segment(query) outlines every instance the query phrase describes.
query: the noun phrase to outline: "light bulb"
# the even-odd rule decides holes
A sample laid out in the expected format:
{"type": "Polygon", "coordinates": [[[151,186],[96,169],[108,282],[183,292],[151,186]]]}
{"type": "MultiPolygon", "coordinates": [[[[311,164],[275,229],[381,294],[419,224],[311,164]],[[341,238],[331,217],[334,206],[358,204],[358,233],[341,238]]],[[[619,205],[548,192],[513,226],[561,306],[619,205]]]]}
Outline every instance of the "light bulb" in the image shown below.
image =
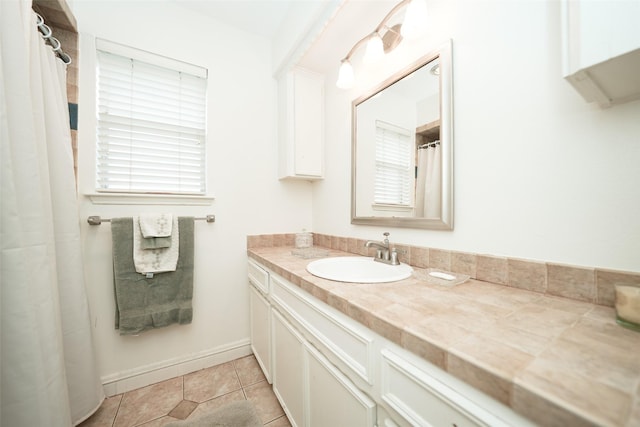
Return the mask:
{"type": "Polygon", "coordinates": [[[372,64],[377,62],[384,57],[384,51],[383,42],[381,38],[377,32],[374,32],[370,37],[368,41],[367,46],[363,60],[364,64],[372,64]]]}
{"type": "Polygon", "coordinates": [[[336,83],[336,86],[341,89],[349,89],[353,86],[354,80],[354,74],[353,67],[347,59],[343,60],[341,65],[339,71],[338,79],[336,83]]]}
{"type": "Polygon", "coordinates": [[[409,40],[414,39],[422,35],[426,32],[427,10],[426,2],[423,0],[413,0],[408,4],[401,30],[401,34],[404,38],[409,40]]]}

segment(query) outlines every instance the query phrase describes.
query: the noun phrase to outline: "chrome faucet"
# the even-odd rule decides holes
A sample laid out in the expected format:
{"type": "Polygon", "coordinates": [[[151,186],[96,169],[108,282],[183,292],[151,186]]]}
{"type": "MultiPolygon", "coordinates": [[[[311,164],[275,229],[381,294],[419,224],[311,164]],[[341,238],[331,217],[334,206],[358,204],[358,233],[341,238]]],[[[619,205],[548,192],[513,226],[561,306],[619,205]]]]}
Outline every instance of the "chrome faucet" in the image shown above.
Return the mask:
{"type": "Polygon", "coordinates": [[[400,263],[398,258],[398,254],[395,248],[390,248],[388,237],[390,233],[385,231],[383,234],[385,236],[383,241],[367,241],[364,245],[368,248],[373,246],[377,248],[376,254],[374,258],[374,261],[382,262],[387,264],[394,265],[399,265],[400,263]]]}

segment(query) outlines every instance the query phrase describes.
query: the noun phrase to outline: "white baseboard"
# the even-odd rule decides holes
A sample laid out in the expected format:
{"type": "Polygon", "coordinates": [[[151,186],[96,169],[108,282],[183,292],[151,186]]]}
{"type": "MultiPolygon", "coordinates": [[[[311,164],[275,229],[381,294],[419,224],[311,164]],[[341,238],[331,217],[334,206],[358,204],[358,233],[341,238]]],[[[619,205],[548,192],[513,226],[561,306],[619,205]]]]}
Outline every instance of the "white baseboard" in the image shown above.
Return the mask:
{"type": "Polygon", "coordinates": [[[162,381],[183,375],[202,369],[217,365],[252,354],[249,338],[197,353],[156,363],[117,373],[104,376],[101,379],[106,396],[109,397],[162,381]]]}

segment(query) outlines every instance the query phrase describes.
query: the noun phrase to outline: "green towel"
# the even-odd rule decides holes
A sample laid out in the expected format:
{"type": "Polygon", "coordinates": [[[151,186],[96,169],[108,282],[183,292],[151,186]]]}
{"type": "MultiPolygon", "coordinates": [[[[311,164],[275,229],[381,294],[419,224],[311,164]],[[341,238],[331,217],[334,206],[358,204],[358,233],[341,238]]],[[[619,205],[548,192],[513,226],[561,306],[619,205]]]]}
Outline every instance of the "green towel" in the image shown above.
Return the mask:
{"type": "Polygon", "coordinates": [[[150,237],[148,238],[143,238],[139,241],[141,241],[141,249],[146,250],[166,248],[170,247],[171,243],[171,237],[150,237]]]}
{"type": "Polygon", "coordinates": [[[191,323],[192,317],[194,230],[194,217],[179,217],[179,255],[176,271],[153,274],[153,279],[136,272],[133,259],[133,218],[127,218],[114,218],[111,223],[113,255],[114,283],[116,307],[115,328],[119,329],[120,335],[128,335],[137,334],[150,329],[167,326],[174,323],[185,324],[191,323]]]}

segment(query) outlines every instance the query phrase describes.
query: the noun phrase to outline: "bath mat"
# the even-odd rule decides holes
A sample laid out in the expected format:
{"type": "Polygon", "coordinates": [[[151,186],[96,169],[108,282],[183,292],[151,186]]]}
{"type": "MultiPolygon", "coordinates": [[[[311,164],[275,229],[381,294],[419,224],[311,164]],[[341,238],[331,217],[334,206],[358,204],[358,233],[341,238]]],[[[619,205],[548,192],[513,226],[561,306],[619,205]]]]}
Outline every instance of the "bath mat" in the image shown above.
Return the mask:
{"type": "Polygon", "coordinates": [[[253,405],[250,401],[244,400],[231,403],[220,408],[214,411],[190,420],[178,421],[168,423],[164,427],[262,427],[263,425],[253,405]]]}

